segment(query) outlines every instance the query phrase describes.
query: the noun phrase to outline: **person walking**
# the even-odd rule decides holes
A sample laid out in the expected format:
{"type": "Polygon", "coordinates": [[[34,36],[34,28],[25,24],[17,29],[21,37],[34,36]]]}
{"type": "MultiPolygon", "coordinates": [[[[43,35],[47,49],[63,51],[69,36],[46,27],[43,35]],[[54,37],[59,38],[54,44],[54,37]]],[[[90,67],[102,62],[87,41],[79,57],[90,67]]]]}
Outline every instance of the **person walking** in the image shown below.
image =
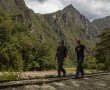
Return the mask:
{"type": "Polygon", "coordinates": [[[75,48],[75,53],[73,59],[77,54],[77,67],[75,77],[76,79],[79,78],[79,74],[81,73],[81,78],[83,78],[84,74],[83,66],[82,65],[84,61],[84,50],[86,50],[86,47],[83,45],[82,45],[80,40],[77,40],[77,46],[75,48]]]}
{"type": "Polygon", "coordinates": [[[64,46],[64,40],[61,40],[58,47],[57,48],[56,54],[55,57],[55,61],[57,58],[58,68],[58,72],[57,70],[58,74],[58,78],[59,77],[61,76],[61,72],[62,72],[64,77],[66,74],[66,72],[64,68],[63,69],[63,64],[64,60],[67,56],[68,51],[66,46],[64,46]]]}

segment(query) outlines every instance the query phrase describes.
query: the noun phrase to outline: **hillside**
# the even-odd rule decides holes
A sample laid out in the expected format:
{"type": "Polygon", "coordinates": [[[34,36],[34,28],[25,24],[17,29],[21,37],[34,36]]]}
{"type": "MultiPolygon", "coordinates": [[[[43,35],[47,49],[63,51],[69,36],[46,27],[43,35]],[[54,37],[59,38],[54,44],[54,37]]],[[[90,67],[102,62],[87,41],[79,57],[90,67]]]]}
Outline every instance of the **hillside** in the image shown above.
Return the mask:
{"type": "MultiPolygon", "coordinates": [[[[89,21],[86,17],[82,15],[71,5],[68,6],[61,11],[56,12],[51,14],[44,15],[36,14],[30,9],[26,7],[24,0],[5,0],[0,0],[0,11],[10,14],[14,22],[19,22],[26,25],[27,27],[31,28],[31,29],[35,36],[39,43],[40,42],[47,42],[51,44],[51,46],[55,48],[61,38],[63,38],[67,41],[69,46],[73,46],[75,45],[75,41],[76,39],[80,39],[82,40],[84,44],[88,44],[88,46],[91,46],[91,44],[95,43],[95,37],[97,34],[97,32],[95,28],[89,21]]],[[[93,44],[92,46],[94,46],[93,44]]]]}
{"type": "Polygon", "coordinates": [[[11,15],[22,13],[23,11],[28,9],[26,6],[24,1],[22,0],[0,0],[0,11],[3,12],[7,13],[11,15]]]}
{"type": "Polygon", "coordinates": [[[25,4],[24,0],[0,0],[0,11],[7,14],[11,16],[12,20],[16,23],[20,23],[26,25],[31,31],[32,29],[32,33],[35,37],[38,42],[40,42],[40,43],[45,41],[45,40],[51,44],[53,48],[55,43],[54,37],[56,40],[57,36],[48,24],[49,23],[46,23],[41,15],[37,14],[34,13],[34,11],[28,8],[27,7],[25,4]]]}
{"type": "Polygon", "coordinates": [[[108,16],[106,17],[94,20],[92,23],[97,29],[99,33],[101,32],[106,28],[110,28],[110,16],[108,16]]]}

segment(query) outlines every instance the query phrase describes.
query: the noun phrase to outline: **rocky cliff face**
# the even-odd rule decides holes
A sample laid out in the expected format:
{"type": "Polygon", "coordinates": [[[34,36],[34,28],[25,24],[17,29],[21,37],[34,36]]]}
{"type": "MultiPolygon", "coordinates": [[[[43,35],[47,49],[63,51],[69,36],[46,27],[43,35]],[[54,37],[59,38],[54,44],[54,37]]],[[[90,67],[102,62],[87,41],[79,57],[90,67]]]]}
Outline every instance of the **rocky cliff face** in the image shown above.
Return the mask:
{"type": "Polygon", "coordinates": [[[85,44],[88,44],[88,46],[93,46],[93,43],[95,43],[95,37],[97,34],[97,32],[95,28],[89,21],[86,17],[82,15],[71,5],[67,6],[67,7],[60,11],[54,12],[56,13],[48,14],[44,15],[36,14],[30,9],[27,8],[23,0],[0,0],[0,11],[10,14],[14,22],[19,22],[26,25],[32,32],[32,34],[34,34],[36,39],[40,42],[44,42],[45,41],[49,43],[54,47],[56,46],[58,41],[63,38],[64,39],[67,41],[69,46],[73,46],[75,44],[75,40],[77,39],[81,39],[85,44]]]}
{"type": "Polygon", "coordinates": [[[55,32],[57,32],[60,37],[62,38],[66,37],[67,39],[68,37],[74,40],[74,38],[78,38],[84,40],[82,39],[86,40],[89,39],[87,40],[95,41],[95,37],[97,34],[96,28],[93,26],[87,18],[79,13],[79,11],[78,11],[71,5],[68,6],[62,10],[59,11],[51,14],[44,15],[44,17],[46,20],[50,25],[56,27],[54,28],[55,32]]]}
{"type": "Polygon", "coordinates": [[[106,28],[110,28],[110,16],[108,16],[106,17],[94,20],[92,23],[96,28],[99,33],[100,33],[106,28]]]}

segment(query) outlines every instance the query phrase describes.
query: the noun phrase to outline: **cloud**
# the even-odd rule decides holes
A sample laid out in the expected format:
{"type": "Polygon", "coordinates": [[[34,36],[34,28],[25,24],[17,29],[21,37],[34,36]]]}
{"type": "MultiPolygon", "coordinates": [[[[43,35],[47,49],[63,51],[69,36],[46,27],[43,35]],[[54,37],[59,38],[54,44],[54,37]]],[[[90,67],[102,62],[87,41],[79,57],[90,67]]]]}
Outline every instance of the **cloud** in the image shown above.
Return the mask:
{"type": "Polygon", "coordinates": [[[38,0],[25,0],[27,6],[32,9],[37,13],[45,14],[48,13],[54,12],[63,8],[64,7],[59,0],[40,0],[42,1],[38,0]]]}
{"type": "Polygon", "coordinates": [[[80,13],[84,15],[90,20],[91,20],[104,17],[110,15],[110,0],[25,0],[27,6],[32,9],[37,13],[38,13],[44,14],[54,12],[58,10],[60,10],[67,6],[67,5],[72,4],[80,13]]]}

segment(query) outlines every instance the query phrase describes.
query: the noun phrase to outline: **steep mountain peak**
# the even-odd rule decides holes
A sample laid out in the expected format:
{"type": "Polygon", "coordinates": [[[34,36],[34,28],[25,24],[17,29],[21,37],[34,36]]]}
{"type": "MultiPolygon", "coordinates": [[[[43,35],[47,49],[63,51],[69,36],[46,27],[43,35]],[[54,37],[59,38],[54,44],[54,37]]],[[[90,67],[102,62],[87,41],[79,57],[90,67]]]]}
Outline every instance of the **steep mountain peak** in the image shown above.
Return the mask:
{"type": "Polygon", "coordinates": [[[44,17],[49,24],[55,26],[55,32],[59,33],[59,36],[64,38],[64,37],[68,38],[68,36],[67,32],[71,33],[70,37],[71,36],[76,38],[87,39],[88,39],[94,42],[95,40],[95,36],[97,35],[97,31],[94,30],[96,30],[94,26],[92,26],[92,25],[88,19],[83,15],[75,8],[74,7],[71,3],[70,5],[69,5],[62,10],[54,13],[45,15],[44,17]],[[76,32],[77,34],[77,35],[75,34],[76,32]]]}
{"type": "Polygon", "coordinates": [[[73,8],[75,7],[71,4],[67,6],[62,10],[67,10],[71,11],[69,10],[74,11],[75,10],[76,12],[76,8],[73,8]]]}
{"type": "Polygon", "coordinates": [[[71,4],[66,7],[67,8],[73,8],[73,5],[71,4]]]}
{"type": "Polygon", "coordinates": [[[76,14],[80,15],[80,12],[71,4],[67,6],[62,10],[63,13],[71,15],[69,14],[73,15],[76,14]]]}

